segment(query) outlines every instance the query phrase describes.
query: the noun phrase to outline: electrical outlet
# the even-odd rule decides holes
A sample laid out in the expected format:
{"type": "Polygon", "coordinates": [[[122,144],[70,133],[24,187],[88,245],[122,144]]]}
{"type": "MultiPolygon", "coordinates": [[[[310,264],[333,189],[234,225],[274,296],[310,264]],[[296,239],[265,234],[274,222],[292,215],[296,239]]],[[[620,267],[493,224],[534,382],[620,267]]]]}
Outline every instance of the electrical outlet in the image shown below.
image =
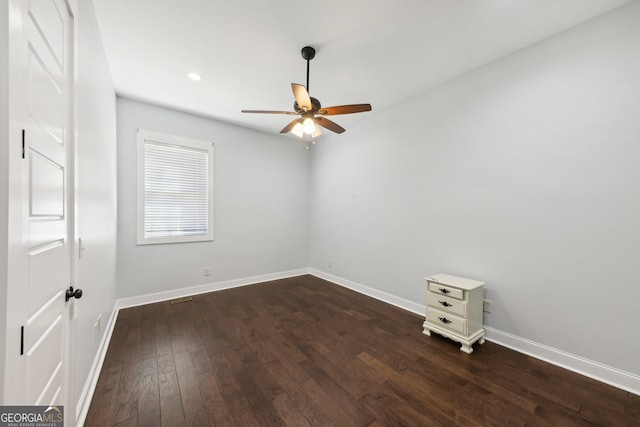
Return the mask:
{"type": "Polygon", "coordinates": [[[101,321],[102,315],[101,313],[98,317],[98,318],[94,325],[94,340],[97,339],[100,333],[101,329],[101,321]]]}
{"type": "Polygon", "coordinates": [[[489,300],[484,299],[483,302],[483,311],[489,313],[491,313],[492,309],[492,302],[489,300]]]}
{"type": "Polygon", "coordinates": [[[210,267],[204,267],[203,271],[203,275],[206,276],[210,276],[210,267]]]}

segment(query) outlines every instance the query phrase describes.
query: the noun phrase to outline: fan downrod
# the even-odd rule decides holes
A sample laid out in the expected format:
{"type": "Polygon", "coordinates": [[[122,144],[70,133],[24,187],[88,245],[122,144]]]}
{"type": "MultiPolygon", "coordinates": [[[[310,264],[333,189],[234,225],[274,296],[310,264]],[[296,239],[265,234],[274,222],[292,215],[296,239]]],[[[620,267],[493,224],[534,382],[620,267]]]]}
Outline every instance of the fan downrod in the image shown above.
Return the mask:
{"type": "Polygon", "coordinates": [[[310,91],[309,84],[309,80],[310,62],[315,56],[315,51],[314,47],[306,46],[302,48],[301,53],[302,57],[306,60],[307,70],[306,77],[306,87],[308,93],[310,91]]]}

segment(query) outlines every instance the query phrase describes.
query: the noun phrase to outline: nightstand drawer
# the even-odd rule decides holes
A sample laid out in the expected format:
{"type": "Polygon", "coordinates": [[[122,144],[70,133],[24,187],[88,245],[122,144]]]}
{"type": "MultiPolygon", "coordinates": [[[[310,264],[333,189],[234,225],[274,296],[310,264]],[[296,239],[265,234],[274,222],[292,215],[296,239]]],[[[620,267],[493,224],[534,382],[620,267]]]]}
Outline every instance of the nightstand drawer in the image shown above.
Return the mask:
{"type": "Polygon", "coordinates": [[[462,317],[466,317],[466,313],[467,303],[463,301],[439,294],[432,292],[428,292],[428,305],[444,311],[456,314],[462,317]]]}
{"type": "Polygon", "coordinates": [[[439,283],[428,281],[429,285],[428,287],[429,291],[446,296],[460,300],[464,300],[464,294],[463,290],[458,288],[452,287],[439,283]]]}
{"type": "Polygon", "coordinates": [[[429,307],[427,307],[426,320],[431,324],[446,328],[456,332],[460,334],[466,334],[467,327],[467,320],[452,314],[429,307]]]}

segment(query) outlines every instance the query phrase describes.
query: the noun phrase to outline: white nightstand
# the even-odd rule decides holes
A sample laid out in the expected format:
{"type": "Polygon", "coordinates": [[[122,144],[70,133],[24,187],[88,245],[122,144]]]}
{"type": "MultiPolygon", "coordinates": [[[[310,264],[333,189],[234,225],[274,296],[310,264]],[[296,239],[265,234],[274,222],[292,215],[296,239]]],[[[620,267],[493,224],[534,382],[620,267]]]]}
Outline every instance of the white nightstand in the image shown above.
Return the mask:
{"type": "Polygon", "coordinates": [[[474,351],[471,346],[476,342],[484,344],[483,313],[483,294],[484,282],[459,277],[446,274],[438,274],[426,278],[427,292],[427,300],[426,317],[423,326],[423,333],[430,336],[432,332],[442,335],[462,344],[461,351],[469,354],[474,351]]]}

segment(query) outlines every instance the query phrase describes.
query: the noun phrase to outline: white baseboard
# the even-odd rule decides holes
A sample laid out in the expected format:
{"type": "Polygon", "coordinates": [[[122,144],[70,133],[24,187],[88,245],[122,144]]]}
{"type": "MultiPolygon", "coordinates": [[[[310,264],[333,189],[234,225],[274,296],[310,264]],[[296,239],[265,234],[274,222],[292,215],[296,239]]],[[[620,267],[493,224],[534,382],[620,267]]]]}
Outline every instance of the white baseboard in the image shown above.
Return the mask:
{"type": "Polygon", "coordinates": [[[308,274],[315,276],[371,297],[411,312],[424,316],[426,310],[425,305],[418,304],[400,297],[348,280],[316,269],[310,268],[308,274]]]}
{"type": "MultiPolygon", "coordinates": [[[[485,326],[487,340],[552,364],[572,371],[640,396],[640,376],[568,353],[554,348],[489,327],[485,326]]],[[[308,273],[315,276],[406,310],[419,314],[423,316],[427,307],[407,300],[325,272],[310,268],[308,273]]]]}
{"type": "Polygon", "coordinates": [[[283,272],[261,275],[206,284],[143,295],[138,296],[121,298],[116,301],[116,308],[119,309],[154,303],[182,297],[189,296],[253,284],[303,275],[308,274],[308,269],[304,269],[292,270],[283,272]]]}
{"type": "MultiPolygon", "coordinates": [[[[76,409],[77,426],[81,427],[84,423],[106,354],[119,310],[124,308],[164,301],[171,299],[248,285],[269,281],[309,274],[422,316],[425,312],[425,306],[385,292],[312,268],[255,276],[219,282],[145,295],[117,299],[107,329],[100,346],[76,409]]],[[[485,326],[487,340],[533,357],[564,368],[640,396],[640,377],[636,375],[571,354],[489,327],[485,326]]]]}
{"type": "Polygon", "coordinates": [[[77,427],[82,427],[84,424],[99,377],[106,355],[107,351],[117,318],[118,310],[114,307],[108,321],[105,332],[102,339],[88,377],[76,407],[76,413],[77,427]]]}
{"type": "Polygon", "coordinates": [[[489,327],[485,326],[486,333],[485,338],[490,341],[547,362],[624,390],[640,396],[640,376],[627,372],[572,354],[489,327]]]}

